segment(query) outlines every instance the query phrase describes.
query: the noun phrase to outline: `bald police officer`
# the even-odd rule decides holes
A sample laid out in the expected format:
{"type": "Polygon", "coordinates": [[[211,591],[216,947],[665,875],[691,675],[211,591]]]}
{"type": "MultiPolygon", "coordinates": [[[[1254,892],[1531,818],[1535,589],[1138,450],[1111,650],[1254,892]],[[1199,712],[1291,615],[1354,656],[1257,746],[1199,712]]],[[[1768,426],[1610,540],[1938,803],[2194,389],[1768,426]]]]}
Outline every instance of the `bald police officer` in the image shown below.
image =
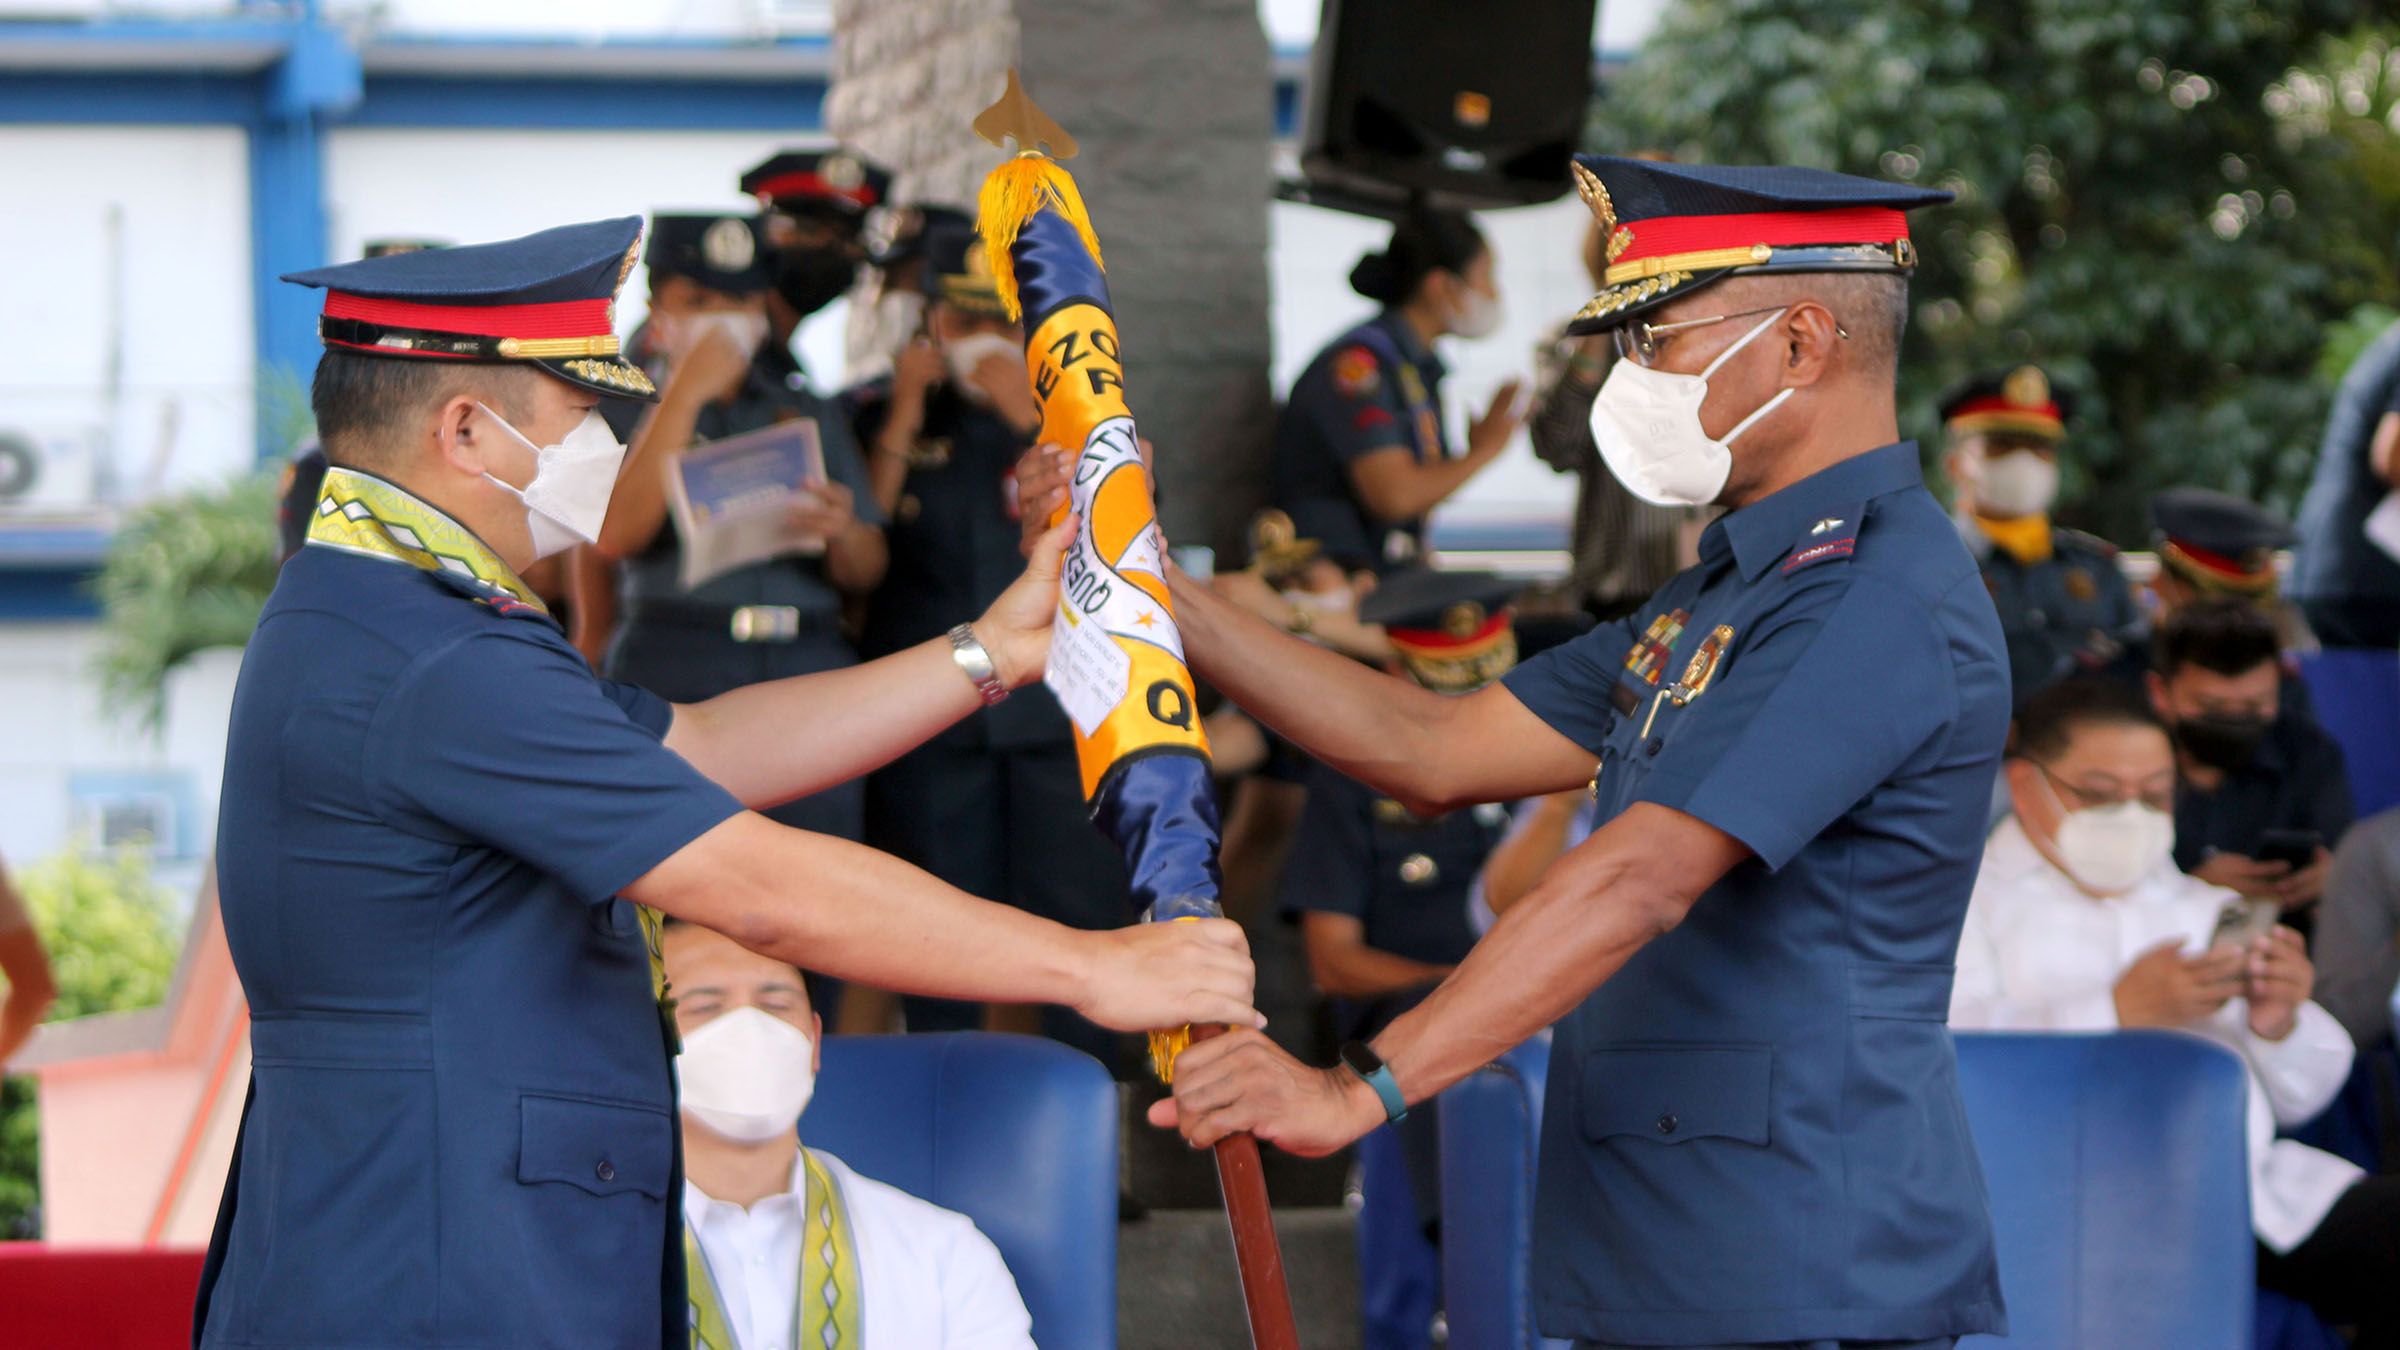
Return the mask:
{"type": "Polygon", "coordinates": [[[493,244],[364,261],[286,277],[326,291],[313,403],[330,465],[302,553],[283,568],[246,655],[232,710],[218,849],[222,919],[252,1017],[252,1084],[194,1315],[199,1346],[687,1347],[669,1003],[637,904],[712,928],[777,959],[905,990],[996,1000],[1063,1000],[1118,1028],[1253,1017],[1238,928],[1220,923],[1081,933],[976,900],[882,854],[753,814],[880,764],[1036,676],[1046,654],[1061,532],[984,617],[870,666],[756,686],[689,707],[595,677],[520,578],[528,564],[597,532],[623,452],[595,410],[602,395],[651,396],[646,376],[618,357],[610,314],[641,225],[624,217],[493,244]]]}
{"type": "Polygon", "coordinates": [[[1577,178],[1606,238],[1606,284],[1569,332],[1613,331],[1623,357],[1595,402],[1594,432],[1611,470],[1648,502],[1729,507],[1703,534],[1699,560],[1632,614],[1522,665],[1491,689],[1445,699],[1295,642],[1183,579],[1174,596],[1187,646],[1201,675],[1313,754],[1421,812],[1558,791],[1591,780],[1602,824],[1499,920],[1439,989],[1328,1071],[1301,1066],[1256,1033],[1236,1032],[1187,1050],[1153,1119],[1202,1144],[1243,1129],[1302,1154],[1328,1153],[1431,1097],[1501,1051],[1555,1022],[1535,1221],[1534,1296],[1542,1330],[1590,1345],[1945,1345],[2005,1326],[1985,1199],[1942,1018],[2009,713],[2004,645],[1991,602],[1952,524],[1921,483],[1917,448],[1898,439],[1893,383],[1913,250],[1904,213],[1947,194],[1808,170],[1665,164],[1585,156],[1577,178]]]}

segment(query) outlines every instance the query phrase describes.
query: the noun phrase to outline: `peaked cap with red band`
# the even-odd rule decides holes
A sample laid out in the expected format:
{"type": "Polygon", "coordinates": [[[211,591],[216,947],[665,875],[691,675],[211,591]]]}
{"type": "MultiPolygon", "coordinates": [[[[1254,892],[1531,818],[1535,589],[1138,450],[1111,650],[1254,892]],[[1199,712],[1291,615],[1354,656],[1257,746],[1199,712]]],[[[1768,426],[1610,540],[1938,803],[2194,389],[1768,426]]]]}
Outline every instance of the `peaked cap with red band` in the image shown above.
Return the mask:
{"type": "Polygon", "coordinates": [[[2054,443],[2064,439],[2066,421],[2073,411],[2075,401],[2068,391],[2055,387],[2041,367],[2023,364],[2007,371],[1978,374],[1946,394],[1937,408],[1948,432],[1954,436],[1983,433],[2054,443]]]}
{"type": "Polygon", "coordinates": [[[1421,565],[1390,573],[1359,603],[1358,616],[1363,623],[1381,624],[1411,677],[1425,687],[1444,693],[1466,692],[1492,682],[1517,663],[1512,611],[1507,607],[1520,585],[1494,573],[1479,571],[1444,571],[1421,565]]]}
{"type": "Polygon", "coordinates": [[[1916,265],[1904,214],[1909,210],[1952,200],[1947,192],[1804,168],[1683,164],[1578,154],[1572,168],[1576,187],[1599,223],[1606,262],[1603,289],[1569,321],[1570,335],[1605,332],[1655,308],[1734,274],[1783,272],[1877,271],[1906,274],[1916,265]]]}
{"type": "Polygon", "coordinates": [[[283,275],[281,280],[327,291],[318,331],[328,349],[390,358],[531,363],[562,380],[608,395],[654,401],[657,390],[641,368],[622,359],[614,329],[614,299],[636,257],[642,218],[635,216],[559,227],[509,241],[389,255],[283,275]]]}
{"type": "Polygon", "coordinates": [[[740,190],[774,209],[791,214],[829,214],[856,222],[887,198],[892,176],[889,171],[850,152],[838,150],[781,152],[743,174],[739,182],[740,190]]]}

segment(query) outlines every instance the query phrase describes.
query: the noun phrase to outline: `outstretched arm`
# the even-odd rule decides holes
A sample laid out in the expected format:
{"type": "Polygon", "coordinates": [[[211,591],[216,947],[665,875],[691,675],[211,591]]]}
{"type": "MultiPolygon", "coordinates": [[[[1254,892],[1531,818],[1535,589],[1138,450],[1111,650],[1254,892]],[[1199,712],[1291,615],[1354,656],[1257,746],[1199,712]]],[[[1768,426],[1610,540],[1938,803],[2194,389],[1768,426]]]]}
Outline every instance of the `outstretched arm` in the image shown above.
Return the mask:
{"type": "MultiPolygon", "coordinates": [[[[1425,1003],[1393,1022],[1373,1043],[1410,1103],[1422,1102],[1566,1014],[1649,942],[1675,928],[1704,891],[1751,853],[1739,840],[1691,816],[1662,806],[1638,802],[1558,861],[1529,895],[1508,911],[1425,1003]]],[[[1384,1122],[1384,1108],[1372,1089],[1349,1071],[1312,1069],[1293,1060],[1261,1035],[1237,1031],[1185,1050],[1175,1065],[1175,1098],[1151,1108],[1152,1124],[1178,1127],[1196,1147],[1245,1129],[1292,1152],[1313,1156],[1334,1151],[1384,1122]]]]}
{"type": "Polygon", "coordinates": [[[805,968],[893,991],[990,1002],[1049,1002],[1071,1007],[1100,1024],[1125,1031],[1210,1021],[1254,1029],[1264,1023],[1252,1005],[1252,968],[1240,927],[1227,920],[1148,924],[1095,932],[1073,929],[1005,905],[977,899],[888,854],[838,838],[789,828],[744,812],[701,834],[622,890],[626,898],[722,933],[747,948],[805,968]]]}
{"type": "MultiPolygon", "coordinates": [[[[750,807],[769,807],[853,779],[909,751],[983,706],[977,691],[956,666],[948,640],[938,638],[886,657],[843,669],[746,686],[702,703],[678,706],[665,744],[750,807]]],[[[1006,686],[1015,689],[1040,677],[1046,659],[1061,553],[1072,534],[1071,519],[1047,534],[1025,571],[973,626],[1006,686]]]]}
{"type": "Polygon", "coordinates": [[[1176,570],[1171,577],[1176,618],[1194,669],[1244,710],[1331,766],[1428,816],[1469,803],[1519,798],[1567,789],[1589,780],[1595,757],[1538,718],[1503,687],[1493,686],[1460,698],[1439,695],[1283,633],[1176,570]]]}

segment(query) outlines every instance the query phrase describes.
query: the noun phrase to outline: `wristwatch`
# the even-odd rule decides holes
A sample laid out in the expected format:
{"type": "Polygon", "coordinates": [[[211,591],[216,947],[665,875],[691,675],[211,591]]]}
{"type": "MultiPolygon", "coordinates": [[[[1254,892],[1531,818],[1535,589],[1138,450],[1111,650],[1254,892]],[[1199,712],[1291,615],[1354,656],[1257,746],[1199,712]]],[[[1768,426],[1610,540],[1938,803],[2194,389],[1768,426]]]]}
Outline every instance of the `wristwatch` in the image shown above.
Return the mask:
{"type": "Polygon", "coordinates": [[[970,625],[962,623],[949,630],[947,635],[955,662],[977,690],[986,707],[996,705],[1008,698],[1010,692],[997,676],[996,667],[988,651],[973,632],[970,625]]]}
{"type": "Polygon", "coordinates": [[[1352,1040],[1340,1046],[1339,1057],[1343,1064],[1372,1087],[1383,1104],[1388,1122],[1396,1122],[1408,1115],[1408,1107],[1390,1068],[1372,1048],[1362,1041],[1352,1040]]]}

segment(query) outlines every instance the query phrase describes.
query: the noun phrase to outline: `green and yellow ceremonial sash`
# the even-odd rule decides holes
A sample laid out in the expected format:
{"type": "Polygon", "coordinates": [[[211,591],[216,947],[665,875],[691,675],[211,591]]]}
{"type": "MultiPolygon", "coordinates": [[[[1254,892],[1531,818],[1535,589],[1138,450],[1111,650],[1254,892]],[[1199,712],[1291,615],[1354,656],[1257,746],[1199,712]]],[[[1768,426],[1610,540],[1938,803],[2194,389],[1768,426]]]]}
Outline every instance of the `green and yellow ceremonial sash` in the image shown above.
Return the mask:
{"type": "MultiPolygon", "coordinates": [[[[795,1345],[806,1350],[863,1350],[863,1312],[856,1247],[845,1200],[830,1172],[805,1146],[799,1152],[805,1168],[804,1222],[798,1292],[794,1310],[795,1345]]],[[[687,1223],[684,1233],[693,1350],[741,1350],[730,1319],[697,1237],[687,1223]]]]}
{"type": "MultiPolygon", "coordinates": [[[[385,479],[337,464],[328,468],[307,534],[307,544],[449,574],[473,583],[495,608],[528,607],[547,615],[546,605],[486,543],[446,513],[385,479]]],[[[664,1034],[671,1053],[680,1049],[661,953],[661,915],[638,905],[654,994],[660,1002],[664,1034]]]]}
{"type": "Polygon", "coordinates": [[[494,593],[547,614],[545,603],[483,541],[447,514],[387,480],[336,464],[328,468],[306,537],[306,544],[402,563],[467,579],[494,593]]]}

